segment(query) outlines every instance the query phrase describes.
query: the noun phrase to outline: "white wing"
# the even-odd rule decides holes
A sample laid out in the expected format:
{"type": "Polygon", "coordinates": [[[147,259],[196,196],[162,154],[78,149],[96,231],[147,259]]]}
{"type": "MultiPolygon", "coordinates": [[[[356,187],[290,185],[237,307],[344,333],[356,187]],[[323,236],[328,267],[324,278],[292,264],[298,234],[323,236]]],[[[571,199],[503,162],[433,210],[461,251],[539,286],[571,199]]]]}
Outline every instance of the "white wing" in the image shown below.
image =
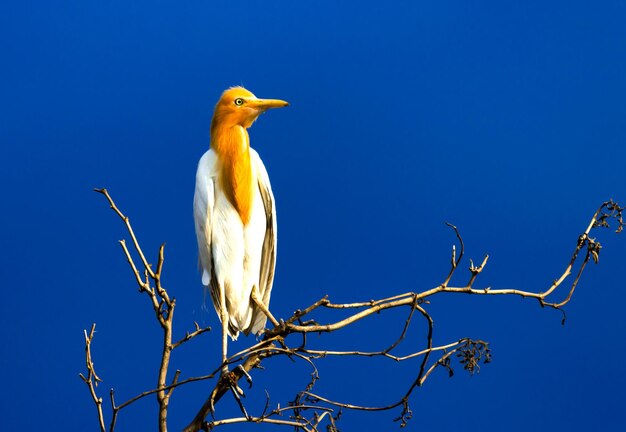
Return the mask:
{"type": "MultiPolygon", "coordinates": [[[[258,177],[258,185],[262,199],[266,215],[266,228],[262,251],[260,272],[259,279],[259,291],[263,302],[268,309],[269,307],[270,299],[274,276],[276,259],[277,245],[277,232],[276,211],[274,199],[268,175],[265,167],[258,154],[254,149],[250,148],[251,158],[258,177]]],[[[251,333],[256,334],[264,329],[267,317],[259,308],[255,307],[252,318],[251,333]]]]}
{"type": "MultiPolygon", "coordinates": [[[[208,150],[201,158],[198,165],[196,177],[196,183],[194,197],[194,215],[195,229],[198,243],[199,257],[199,262],[202,273],[202,282],[205,287],[209,287],[211,283],[212,267],[211,245],[212,227],[212,217],[215,204],[215,197],[216,167],[217,157],[213,150],[208,150]]],[[[220,302],[214,302],[217,308],[220,302]]]]}
{"type": "MultiPolygon", "coordinates": [[[[217,156],[213,150],[209,150],[203,155],[198,165],[194,198],[194,213],[195,227],[198,244],[200,265],[202,273],[202,283],[210,292],[218,317],[222,316],[220,310],[220,291],[213,262],[212,249],[212,241],[214,224],[213,217],[216,204],[217,156]]],[[[258,180],[258,186],[265,213],[266,224],[260,260],[259,290],[263,303],[269,308],[270,299],[274,276],[276,257],[276,236],[277,230],[274,198],[266,169],[256,151],[250,149],[251,157],[258,180]]],[[[253,313],[250,324],[246,329],[242,329],[246,334],[250,332],[257,334],[265,328],[266,316],[261,310],[252,305],[253,313]]],[[[239,330],[229,324],[229,332],[234,339],[239,330]]]]}

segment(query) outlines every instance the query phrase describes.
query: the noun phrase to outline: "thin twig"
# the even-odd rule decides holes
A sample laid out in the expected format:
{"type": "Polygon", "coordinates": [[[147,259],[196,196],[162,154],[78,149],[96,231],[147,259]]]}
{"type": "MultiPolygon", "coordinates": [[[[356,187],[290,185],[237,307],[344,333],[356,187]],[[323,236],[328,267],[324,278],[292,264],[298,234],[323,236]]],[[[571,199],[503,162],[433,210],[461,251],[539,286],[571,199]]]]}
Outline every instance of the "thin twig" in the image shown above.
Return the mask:
{"type": "Polygon", "coordinates": [[[116,205],[106,189],[104,188],[95,188],[94,191],[103,194],[109,202],[110,207],[124,222],[133,242],[134,246],[136,250],[139,255],[144,267],[149,274],[151,278],[154,278],[154,272],[152,271],[151,266],[147,261],[134,232],[130,223],[130,219],[121,212],[116,205]]]}
{"type": "Polygon", "coordinates": [[[203,328],[200,328],[196,321],[194,324],[196,328],[196,330],[192,332],[187,332],[184,338],[172,344],[172,349],[174,349],[178,347],[184,343],[206,332],[211,331],[211,327],[208,326],[203,328]]]}
{"type": "Polygon", "coordinates": [[[96,373],[92,359],[91,352],[91,345],[95,332],[96,325],[94,322],[89,333],[84,329],[85,345],[85,359],[87,371],[87,377],[81,373],[79,375],[88,387],[90,392],[91,397],[96,407],[98,416],[98,420],[101,432],[106,432],[102,404],[102,398],[97,395],[95,388],[101,380],[96,373]]]}

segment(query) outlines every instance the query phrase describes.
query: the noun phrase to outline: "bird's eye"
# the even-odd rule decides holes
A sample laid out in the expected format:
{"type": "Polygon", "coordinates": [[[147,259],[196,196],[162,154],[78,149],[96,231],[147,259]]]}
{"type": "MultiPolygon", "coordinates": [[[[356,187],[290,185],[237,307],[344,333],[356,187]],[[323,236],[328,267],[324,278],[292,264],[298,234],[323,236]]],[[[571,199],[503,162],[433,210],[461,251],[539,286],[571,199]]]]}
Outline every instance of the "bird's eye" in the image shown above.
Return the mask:
{"type": "Polygon", "coordinates": [[[242,106],[244,104],[244,100],[242,98],[238,98],[234,100],[235,105],[240,106],[242,106]]]}

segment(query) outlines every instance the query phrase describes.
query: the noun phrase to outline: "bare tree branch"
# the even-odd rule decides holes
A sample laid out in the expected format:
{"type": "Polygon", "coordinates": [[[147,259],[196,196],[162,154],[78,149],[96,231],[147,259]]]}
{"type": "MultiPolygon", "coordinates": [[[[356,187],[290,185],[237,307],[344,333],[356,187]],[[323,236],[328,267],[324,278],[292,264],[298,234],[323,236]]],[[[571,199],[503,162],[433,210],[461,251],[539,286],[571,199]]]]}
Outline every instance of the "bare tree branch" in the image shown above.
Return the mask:
{"type": "MultiPolygon", "coordinates": [[[[479,266],[470,265],[470,279],[464,287],[452,287],[448,285],[458,268],[464,253],[464,243],[458,230],[454,225],[448,224],[454,230],[460,245],[460,254],[456,257],[456,248],[452,249],[451,269],[442,285],[417,293],[407,293],[375,301],[344,304],[332,304],[327,295],[303,310],[298,310],[289,318],[280,325],[266,332],[265,338],[279,337],[283,341],[291,334],[298,333],[302,334],[331,332],[341,329],[384,310],[407,306],[418,309],[429,321],[428,349],[419,352],[424,355],[419,374],[403,398],[396,402],[385,407],[373,407],[377,410],[391,409],[403,404],[403,411],[400,419],[404,424],[410,415],[408,399],[414,388],[421,385],[437,366],[443,365],[452,373],[449,357],[460,352],[463,356],[464,368],[472,373],[479,367],[473,355],[484,361],[491,361],[487,342],[466,340],[465,344],[452,349],[426,370],[428,356],[432,351],[432,319],[423,308],[419,308],[419,303],[436,294],[443,293],[461,293],[481,295],[512,295],[537,299],[542,306],[546,306],[559,310],[569,301],[590,256],[593,252],[598,253],[599,249],[595,240],[588,237],[591,229],[598,226],[608,226],[607,220],[612,218],[618,221],[617,233],[622,230],[622,208],[611,200],[602,204],[596,212],[584,233],[580,236],[569,263],[560,277],[552,283],[548,291],[538,293],[513,289],[501,289],[493,290],[489,288],[475,289],[473,284],[486,265],[488,258],[487,254],[479,266]],[[327,324],[317,324],[314,319],[305,325],[295,323],[320,307],[336,309],[363,309],[336,322],[327,324]],[[587,245],[587,254],[565,300],[560,302],[550,302],[545,299],[570,275],[579,253],[587,245]],[[600,224],[599,219],[605,224],[600,224]]],[[[185,428],[185,432],[198,431],[201,420],[209,414],[211,405],[205,402],[192,422],[185,428]]],[[[246,363],[256,365],[271,355],[266,353],[248,356],[246,363]]],[[[225,391],[223,382],[219,381],[211,395],[223,395],[225,391]]],[[[337,403],[336,406],[348,409],[369,408],[337,403]]],[[[239,380],[244,374],[232,373],[231,380],[239,380]]],[[[417,352],[405,357],[410,358],[417,357],[417,352]]],[[[381,352],[370,355],[386,355],[381,352]]],[[[244,367],[247,372],[251,369],[244,367]]]]}
{"type": "Polygon", "coordinates": [[[174,349],[193,338],[211,330],[211,327],[208,326],[203,328],[200,328],[197,322],[194,322],[194,323],[196,330],[192,332],[187,332],[185,337],[178,341],[172,344],[172,349],[174,349]]]}
{"type": "Polygon", "coordinates": [[[143,265],[146,271],[147,271],[151,278],[156,277],[147,261],[137,239],[130,223],[130,219],[127,217],[119,210],[114,202],[105,188],[97,189],[96,187],[95,191],[104,195],[108,201],[111,209],[123,220],[130,235],[134,245],[135,249],[139,255],[143,265]]]}
{"type": "Polygon", "coordinates": [[[95,389],[97,387],[98,383],[103,381],[97,376],[94,368],[94,364],[92,360],[91,351],[91,345],[95,332],[96,325],[94,322],[89,333],[84,329],[87,376],[86,376],[81,373],[79,375],[81,379],[85,382],[89,389],[91,397],[95,404],[97,409],[99,425],[102,432],[106,431],[105,426],[102,405],[102,398],[97,396],[95,389]]]}
{"type": "MultiPolygon", "coordinates": [[[[413,392],[423,384],[438,367],[447,370],[450,377],[454,373],[453,360],[458,362],[470,374],[479,372],[481,363],[490,363],[491,355],[488,342],[466,338],[439,346],[434,345],[434,320],[426,309],[430,297],[442,293],[459,293],[479,295],[505,295],[535,298],[541,306],[559,310],[570,301],[586,266],[590,259],[598,263],[601,244],[589,236],[593,228],[608,227],[611,220],[618,223],[616,233],[623,230],[623,208],[611,200],[603,203],[593,216],[587,228],[579,237],[571,257],[562,274],[543,292],[525,291],[511,288],[497,289],[474,287],[488,261],[488,254],[477,267],[470,259],[468,282],[461,286],[451,286],[465,253],[465,246],[459,230],[453,224],[446,224],[454,230],[458,244],[452,247],[450,270],[441,284],[421,292],[409,292],[375,300],[346,303],[333,303],[325,296],[304,309],[298,310],[266,331],[261,341],[229,357],[225,363],[238,366],[226,375],[219,374],[224,364],[217,365],[208,375],[180,379],[182,372],[178,369],[168,385],[167,378],[172,351],[186,342],[210,330],[195,323],[195,329],[176,342],[172,342],[173,320],[176,302],[163,285],[164,245],[159,248],[156,270],[147,262],[128,219],[117,207],[105,189],[95,189],[105,196],[111,208],[123,220],[142,267],[137,266],[124,240],[120,244],[140,292],[145,293],[163,332],[163,346],[156,388],[142,392],[119,405],[115,403],[114,390],[110,392],[112,415],[109,431],[113,432],[120,410],[147,396],[155,394],[159,405],[159,431],[166,431],[169,401],[175,388],[195,382],[218,378],[212,391],[190,424],[185,428],[185,432],[208,431],[224,425],[240,423],[264,423],[291,427],[303,431],[317,431],[323,421],[328,431],[336,431],[336,424],[344,410],[380,411],[402,408],[396,420],[405,426],[412,416],[409,400],[413,392]],[[397,362],[421,358],[407,389],[386,406],[364,406],[352,403],[335,401],[315,393],[314,388],[319,378],[316,361],[333,356],[384,357],[397,362]],[[302,360],[311,366],[311,380],[287,406],[270,409],[269,394],[262,414],[250,415],[239,395],[244,394],[238,386],[238,381],[263,362],[275,356],[287,356],[295,361],[302,360]],[[328,333],[342,329],[362,320],[377,316],[381,311],[398,309],[409,307],[406,319],[394,340],[379,351],[309,349],[307,345],[307,333],[328,333]],[[424,347],[412,347],[408,355],[391,354],[404,341],[416,311],[426,320],[427,329],[424,347]],[[233,393],[243,416],[209,421],[204,420],[228,391],[233,393]],[[336,310],[343,315],[335,321],[320,324],[314,315],[322,309],[336,310]],[[551,296],[574,271],[576,275],[563,300],[555,301],[551,296]],[[585,255],[581,262],[577,258],[583,250],[585,255]],[[298,343],[292,342],[295,334],[298,343]]],[[[88,386],[93,400],[98,410],[101,431],[105,431],[101,400],[94,391],[99,381],[91,362],[90,344],[95,328],[95,323],[89,335],[85,331],[88,375],[79,375],[88,386]]]]}
{"type": "MultiPolygon", "coordinates": [[[[145,293],[148,297],[156,318],[163,332],[163,345],[157,379],[157,388],[153,391],[145,392],[118,406],[115,405],[113,389],[110,394],[112,410],[112,416],[109,431],[113,432],[119,411],[142,397],[156,392],[159,408],[159,431],[167,432],[167,413],[169,402],[173,388],[184,383],[179,381],[180,371],[176,371],[171,385],[167,386],[167,378],[170,360],[172,351],[185,342],[210,330],[210,328],[201,328],[196,324],[196,330],[192,332],[187,332],[186,336],[177,342],[172,344],[173,321],[176,302],[174,298],[170,298],[169,294],[162,284],[162,274],[165,257],[164,251],[165,245],[161,245],[159,249],[156,272],[148,262],[138,241],[129,219],[116,205],[106,189],[95,189],[95,191],[105,196],[111,208],[124,223],[143,268],[143,278],[124,239],[119,242],[141,293],[145,293]]],[[[101,414],[101,398],[98,404],[101,414]]],[[[102,418],[101,425],[104,431],[104,422],[102,418]]],[[[191,382],[194,380],[185,380],[184,382],[191,382]]]]}

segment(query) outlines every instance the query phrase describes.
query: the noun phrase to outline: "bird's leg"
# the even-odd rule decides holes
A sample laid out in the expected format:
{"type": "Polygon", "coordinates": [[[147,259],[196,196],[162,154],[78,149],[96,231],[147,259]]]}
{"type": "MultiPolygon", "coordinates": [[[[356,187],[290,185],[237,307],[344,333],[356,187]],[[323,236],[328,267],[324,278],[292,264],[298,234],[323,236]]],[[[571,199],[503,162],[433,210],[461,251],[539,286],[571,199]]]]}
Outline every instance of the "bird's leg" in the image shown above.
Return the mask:
{"type": "Polygon", "coordinates": [[[229,371],[227,363],[228,326],[229,320],[228,316],[228,312],[226,308],[225,291],[222,285],[220,283],[220,316],[222,324],[222,376],[226,375],[229,371]]]}
{"type": "MultiPolygon", "coordinates": [[[[228,326],[228,314],[226,308],[224,293],[224,289],[220,285],[220,317],[222,324],[222,365],[220,381],[229,380],[229,371],[227,363],[227,348],[228,326]]],[[[215,412],[214,401],[220,386],[216,386],[210,397],[210,411],[211,413],[215,412]]]]}
{"type": "Polygon", "coordinates": [[[275,319],[263,302],[260,295],[257,285],[254,285],[251,294],[251,298],[255,304],[256,304],[272,323],[276,327],[280,326],[279,322],[275,319]]]}
{"type": "MultiPolygon", "coordinates": [[[[227,346],[228,330],[227,323],[225,323],[222,327],[222,375],[226,375],[229,371],[227,361],[227,346]]],[[[228,319],[227,317],[224,319],[228,319]]]]}

